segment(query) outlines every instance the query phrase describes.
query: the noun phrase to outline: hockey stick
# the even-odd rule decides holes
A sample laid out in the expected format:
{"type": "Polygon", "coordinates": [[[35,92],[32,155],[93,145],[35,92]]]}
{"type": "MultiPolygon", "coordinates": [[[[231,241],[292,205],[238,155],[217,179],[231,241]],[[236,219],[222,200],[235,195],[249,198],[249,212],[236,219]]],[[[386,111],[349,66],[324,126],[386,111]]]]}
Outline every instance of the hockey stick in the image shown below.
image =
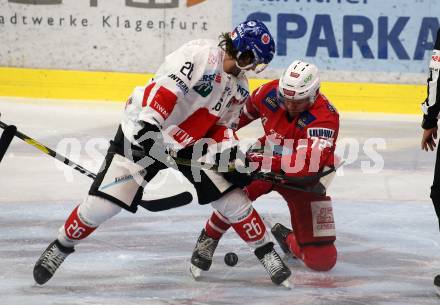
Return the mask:
{"type": "MultiPolygon", "coordinates": [[[[48,147],[44,145],[32,138],[24,134],[17,130],[16,129],[15,136],[16,136],[28,144],[33,146],[44,153],[58,160],[80,172],[85,175],[95,180],[96,176],[93,172],[86,169],[80,165],[59,154],[48,147]]],[[[6,130],[10,126],[4,123],[4,122],[0,121],[0,127],[6,130]]]]}
{"type": "Polygon", "coordinates": [[[12,125],[11,125],[7,127],[6,127],[3,132],[0,138],[0,162],[1,162],[16,133],[17,130],[16,126],[12,125]]]}
{"type": "Polygon", "coordinates": [[[342,160],[338,165],[327,170],[322,171],[310,176],[290,176],[283,174],[271,172],[263,172],[257,173],[257,179],[261,177],[261,179],[265,180],[269,180],[280,183],[285,182],[293,184],[299,186],[307,186],[316,183],[318,183],[320,179],[334,172],[346,162],[342,160]]]}
{"type": "MultiPolygon", "coordinates": [[[[325,195],[326,189],[324,185],[319,182],[320,178],[324,177],[336,171],[344,162],[343,161],[337,166],[310,176],[297,176],[299,177],[289,176],[281,173],[267,172],[260,172],[254,175],[253,179],[268,181],[277,186],[293,190],[308,192],[320,195],[325,195]]],[[[177,157],[171,157],[171,161],[167,164],[170,167],[177,165],[187,166],[199,169],[212,170],[216,171],[220,173],[225,172],[231,172],[237,169],[233,164],[228,164],[226,170],[220,171],[223,167],[217,164],[195,161],[193,159],[189,159],[177,157]]],[[[167,198],[157,199],[158,205],[160,201],[166,202],[167,198]]],[[[137,157],[142,157],[141,155],[137,157]]]]}
{"type": "MultiPolygon", "coordinates": [[[[322,188],[317,185],[311,187],[304,184],[318,183],[319,179],[335,171],[338,168],[334,168],[318,173],[312,176],[300,177],[290,177],[282,174],[267,172],[257,174],[255,178],[272,182],[276,185],[289,189],[322,194],[322,188]]],[[[183,192],[173,196],[147,201],[141,201],[140,205],[149,210],[155,212],[189,204],[193,200],[191,193],[187,192],[183,192]]],[[[78,164],[59,154],[53,150],[30,137],[17,130],[14,135],[43,152],[71,167],[94,180],[97,175],[78,164]]],[[[218,165],[198,162],[194,162],[190,159],[185,159],[176,157],[172,159],[179,165],[195,167],[199,168],[217,170],[220,168],[218,165]]],[[[0,127],[6,129],[10,126],[6,124],[0,120],[0,127]]],[[[234,165],[228,165],[227,171],[231,171],[235,170],[234,165]]]]}
{"type": "MultiPolygon", "coordinates": [[[[324,177],[334,172],[341,166],[344,164],[344,160],[336,166],[309,176],[289,176],[285,174],[272,172],[259,172],[253,176],[255,180],[256,179],[269,181],[280,186],[285,185],[288,189],[299,190],[309,192],[315,192],[310,185],[314,184],[318,184],[319,180],[324,177]]],[[[175,157],[174,160],[176,164],[204,169],[209,169],[219,171],[220,167],[219,165],[200,162],[194,162],[190,159],[186,159],[175,157]]],[[[227,172],[230,172],[236,170],[235,165],[229,164],[227,168],[227,172]]],[[[321,190],[318,191],[321,193],[321,190]]]]}
{"type": "MultiPolygon", "coordinates": [[[[288,176],[284,174],[271,172],[260,172],[254,175],[252,179],[267,181],[277,186],[293,190],[307,192],[319,195],[326,195],[326,187],[318,180],[336,171],[344,162],[342,162],[337,166],[310,176],[304,176],[298,177],[288,176]]],[[[192,162],[190,159],[174,158],[176,164],[204,169],[219,170],[219,165],[197,162],[192,162]]],[[[230,164],[227,169],[227,171],[234,171],[235,167],[230,164]]]]}
{"type": "MultiPolygon", "coordinates": [[[[96,179],[96,174],[90,171],[53,150],[34,139],[18,131],[16,127],[12,125],[8,125],[1,121],[0,122],[0,127],[5,130],[3,133],[0,141],[4,141],[3,140],[4,133],[8,132],[5,137],[7,142],[11,136],[10,142],[14,136],[16,136],[25,142],[33,146],[44,153],[60,161],[92,179],[96,179]],[[15,132],[12,134],[13,129],[15,132]]],[[[148,210],[154,212],[165,210],[172,208],[189,204],[193,198],[190,192],[183,192],[169,197],[153,200],[141,200],[139,204],[148,210]]],[[[3,142],[0,142],[2,149],[1,147],[0,154],[3,150],[3,142]]],[[[4,150],[6,153],[7,146],[4,150]]]]}

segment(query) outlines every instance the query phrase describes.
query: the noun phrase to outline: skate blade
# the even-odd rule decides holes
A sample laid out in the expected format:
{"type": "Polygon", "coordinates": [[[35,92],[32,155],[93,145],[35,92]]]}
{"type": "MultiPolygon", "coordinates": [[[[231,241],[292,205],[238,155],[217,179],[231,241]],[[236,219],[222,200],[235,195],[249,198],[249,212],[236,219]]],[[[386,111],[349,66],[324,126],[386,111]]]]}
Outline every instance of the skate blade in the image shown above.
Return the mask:
{"type": "Polygon", "coordinates": [[[202,270],[199,268],[191,264],[190,267],[190,272],[193,278],[196,280],[201,276],[202,270]]]}
{"type": "Polygon", "coordinates": [[[280,286],[289,290],[291,289],[291,287],[290,283],[288,279],[287,279],[281,283],[280,286]]]}

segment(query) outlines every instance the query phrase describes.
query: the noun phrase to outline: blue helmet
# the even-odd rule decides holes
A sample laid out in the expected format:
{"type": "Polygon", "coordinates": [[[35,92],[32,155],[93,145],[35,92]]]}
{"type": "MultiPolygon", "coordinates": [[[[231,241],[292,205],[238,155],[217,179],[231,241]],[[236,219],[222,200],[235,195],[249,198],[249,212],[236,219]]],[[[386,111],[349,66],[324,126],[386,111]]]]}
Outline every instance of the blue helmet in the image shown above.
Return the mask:
{"type": "Polygon", "coordinates": [[[275,42],[267,27],[261,21],[255,20],[248,20],[238,25],[230,34],[233,46],[238,51],[237,56],[238,59],[242,53],[248,51],[252,51],[255,56],[254,65],[263,64],[267,65],[273,59],[275,51],[275,42]]]}

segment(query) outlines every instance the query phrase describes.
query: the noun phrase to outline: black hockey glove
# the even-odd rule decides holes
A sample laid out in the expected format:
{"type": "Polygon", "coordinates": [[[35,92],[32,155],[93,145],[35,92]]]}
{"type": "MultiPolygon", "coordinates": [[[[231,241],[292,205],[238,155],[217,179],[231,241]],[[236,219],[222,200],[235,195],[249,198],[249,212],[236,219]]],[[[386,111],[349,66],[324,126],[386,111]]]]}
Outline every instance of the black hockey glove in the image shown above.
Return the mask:
{"type": "Polygon", "coordinates": [[[169,164],[169,156],[166,148],[164,144],[163,137],[159,127],[155,125],[145,122],[141,122],[142,128],[134,137],[141,147],[145,156],[149,156],[165,165],[169,164]]]}
{"type": "Polygon", "coordinates": [[[159,127],[156,125],[141,121],[140,123],[142,127],[136,135],[134,135],[134,138],[144,150],[147,155],[156,142],[161,144],[163,143],[163,139],[162,134],[159,127]]]}
{"type": "Polygon", "coordinates": [[[235,170],[227,172],[222,173],[223,177],[229,182],[238,187],[243,188],[250,184],[253,180],[253,176],[251,174],[247,173],[242,173],[238,172],[235,168],[235,170]]]}
{"type": "MultiPolygon", "coordinates": [[[[216,153],[216,164],[221,168],[226,163],[235,165],[233,170],[226,171],[221,173],[226,180],[231,183],[238,187],[242,188],[248,185],[252,182],[254,172],[249,166],[249,161],[243,153],[236,146],[226,150],[221,153],[216,153]],[[240,165],[236,164],[242,164],[240,165]]],[[[225,165],[223,168],[227,168],[225,165]]]]}

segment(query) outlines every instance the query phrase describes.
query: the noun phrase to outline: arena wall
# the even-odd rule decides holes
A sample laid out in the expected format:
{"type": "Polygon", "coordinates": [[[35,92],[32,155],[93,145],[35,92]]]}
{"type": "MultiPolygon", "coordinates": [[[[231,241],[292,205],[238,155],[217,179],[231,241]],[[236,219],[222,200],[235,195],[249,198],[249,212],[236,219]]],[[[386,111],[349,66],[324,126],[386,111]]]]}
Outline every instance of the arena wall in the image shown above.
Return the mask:
{"type": "Polygon", "coordinates": [[[409,113],[420,113],[419,106],[426,94],[425,86],[428,63],[436,31],[439,26],[440,9],[434,0],[415,1],[409,0],[228,0],[88,0],[80,1],[58,0],[0,0],[0,32],[2,39],[0,46],[0,96],[17,96],[41,98],[124,101],[134,86],[145,84],[164,59],[166,55],[188,40],[199,38],[217,38],[221,32],[228,31],[241,21],[250,18],[258,18],[266,23],[275,37],[277,44],[277,55],[266,72],[260,75],[251,74],[251,88],[262,82],[278,77],[283,69],[293,60],[298,58],[317,64],[322,71],[323,91],[340,110],[409,113]]]}

